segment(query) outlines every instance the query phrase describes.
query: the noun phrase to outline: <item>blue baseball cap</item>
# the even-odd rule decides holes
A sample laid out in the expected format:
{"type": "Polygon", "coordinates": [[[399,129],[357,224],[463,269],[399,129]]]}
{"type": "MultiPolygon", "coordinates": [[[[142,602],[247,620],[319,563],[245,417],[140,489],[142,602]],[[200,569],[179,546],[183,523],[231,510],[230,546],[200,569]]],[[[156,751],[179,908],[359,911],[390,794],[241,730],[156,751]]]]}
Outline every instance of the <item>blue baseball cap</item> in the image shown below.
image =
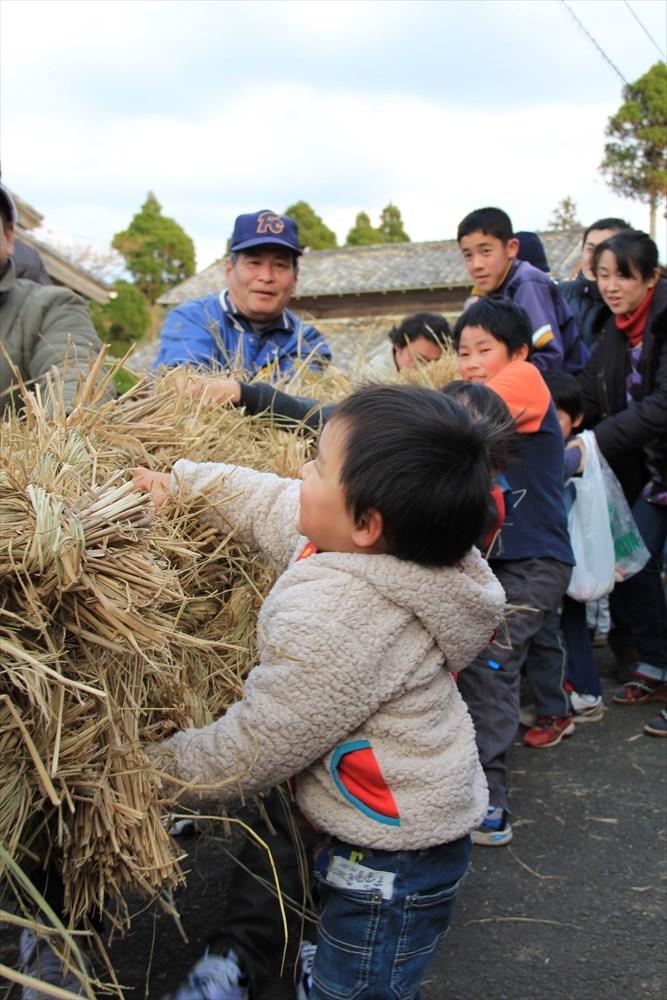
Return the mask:
{"type": "Polygon", "coordinates": [[[288,216],[282,216],[270,210],[262,210],[257,212],[240,215],[236,218],[230,244],[230,253],[262,245],[273,245],[284,246],[296,254],[302,253],[299,243],[297,223],[288,216]]]}

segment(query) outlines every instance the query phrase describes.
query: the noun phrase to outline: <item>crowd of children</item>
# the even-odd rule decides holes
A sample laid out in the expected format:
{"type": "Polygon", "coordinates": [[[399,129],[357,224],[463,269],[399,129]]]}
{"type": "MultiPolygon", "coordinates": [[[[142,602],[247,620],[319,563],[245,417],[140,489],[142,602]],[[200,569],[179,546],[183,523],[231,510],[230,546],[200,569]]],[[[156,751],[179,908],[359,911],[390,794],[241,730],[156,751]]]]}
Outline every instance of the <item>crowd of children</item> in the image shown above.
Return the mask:
{"type": "MultiPolygon", "coordinates": [[[[178,462],[170,473],[134,470],[135,483],[161,504],[171,490],[210,496],[209,521],[224,531],[234,522],[239,541],[270,556],[284,569],[259,613],[259,661],[248,677],[243,699],[210,726],[179,733],[153,752],[165,779],[195,781],[220,801],[268,791],[290,778],[298,812],[318,832],[313,853],[314,886],[320,909],[317,940],[303,952],[307,970],[297,987],[302,998],[419,996],[420,983],[449,924],[473,843],[501,847],[513,838],[505,757],[520,727],[522,676],[535,704],[521,737],[529,749],[553,748],[580,723],[602,719],[602,697],[586,615],[594,611],[566,596],[574,559],[568,531],[568,481],[583,470],[576,430],[588,427],[621,484],[650,557],[643,569],[613,588],[609,644],[624,664],[633,663],[613,701],[623,705],[667,701],[667,616],[662,571],[667,529],[667,281],[660,273],[655,243],[616,219],[599,220],[585,231],[582,270],[564,296],[546,272],[518,257],[520,245],[506,212],[485,207],[463,218],[457,236],[474,289],[455,327],[391,340],[394,363],[405,347],[407,364],[439,354],[438,338],[452,339],[463,380],[441,390],[376,384],[361,387],[336,407],[284,394],[271,386],[220,379],[208,399],[305,422],[319,437],[317,457],[303,469],[301,482],[230,466],[178,462]],[[215,504],[221,493],[227,497],[224,522],[215,504]]],[[[178,1000],[228,1000],[258,995],[262,984],[251,945],[230,926],[172,995],[178,1000]]],[[[650,735],[667,735],[665,708],[645,729],[650,735]]]]}

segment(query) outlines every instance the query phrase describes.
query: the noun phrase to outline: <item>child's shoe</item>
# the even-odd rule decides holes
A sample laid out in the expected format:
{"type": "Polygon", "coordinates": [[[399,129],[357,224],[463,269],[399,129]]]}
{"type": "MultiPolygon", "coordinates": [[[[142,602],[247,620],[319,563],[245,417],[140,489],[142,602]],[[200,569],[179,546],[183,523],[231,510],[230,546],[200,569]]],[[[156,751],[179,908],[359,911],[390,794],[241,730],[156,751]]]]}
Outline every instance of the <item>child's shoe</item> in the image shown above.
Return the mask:
{"type": "Polygon", "coordinates": [[[566,736],[570,735],[576,730],[571,716],[562,717],[556,716],[543,716],[538,718],[536,725],[527,731],[523,737],[523,743],[527,746],[534,748],[543,748],[555,746],[566,736]]]}
{"type": "Polygon", "coordinates": [[[667,709],[663,708],[658,715],[649,721],[644,727],[644,732],[649,735],[667,737],[667,709]]]}
{"type": "Polygon", "coordinates": [[[297,1000],[306,1000],[310,997],[313,986],[312,970],[314,964],[316,949],[316,945],[307,941],[303,941],[301,945],[299,956],[300,966],[300,974],[297,986],[296,996],[297,1000]]]}
{"type": "Polygon", "coordinates": [[[571,691],[569,695],[573,713],[573,721],[576,723],[601,721],[604,713],[604,708],[602,700],[602,696],[596,696],[588,694],[580,694],[575,691],[571,691]]]}
{"type": "Polygon", "coordinates": [[[653,701],[667,702],[667,683],[651,679],[637,672],[617,690],[613,697],[614,703],[625,705],[638,705],[653,701]]]}
{"type": "Polygon", "coordinates": [[[249,994],[248,978],[241,970],[235,952],[230,949],[225,956],[207,953],[190,970],[187,980],[172,994],[163,1000],[248,1000],[249,994]]]}
{"type": "MultiPolygon", "coordinates": [[[[38,937],[33,930],[24,929],[21,933],[19,947],[19,965],[21,972],[50,986],[66,990],[76,996],[83,995],[82,986],[73,974],[64,967],[59,957],[51,948],[45,938],[38,937]]],[[[54,994],[45,992],[36,987],[24,986],[22,990],[22,1000],[45,1000],[54,994]]]]}
{"type": "Polygon", "coordinates": [[[487,809],[487,814],[481,825],[471,833],[471,839],[474,844],[493,847],[506,845],[512,840],[513,834],[509,819],[509,811],[499,807],[494,807],[490,805],[487,809]]]}

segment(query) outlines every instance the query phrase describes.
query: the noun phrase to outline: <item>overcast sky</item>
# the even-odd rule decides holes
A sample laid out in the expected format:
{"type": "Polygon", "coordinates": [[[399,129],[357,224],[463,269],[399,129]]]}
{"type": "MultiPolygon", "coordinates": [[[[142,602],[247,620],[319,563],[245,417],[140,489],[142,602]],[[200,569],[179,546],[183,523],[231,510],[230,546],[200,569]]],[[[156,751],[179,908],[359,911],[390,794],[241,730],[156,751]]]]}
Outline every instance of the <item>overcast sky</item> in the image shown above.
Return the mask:
{"type": "MultiPolygon", "coordinates": [[[[342,241],[362,208],[374,218],[390,200],[399,206],[412,240],[452,238],[463,214],[486,203],[509,210],[516,229],[542,229],[562,196],[573,196],[583,221],[618,213],[640,228],[648,228],[648,207],[615,197],[598,172],[607,119],[622,102],[622,82],[558,0],[462,0],[246,2],[134,0],[0,0],[2,180],[45,216],[46,226],[101,249],[128,223],[150,190],[195,240],[198,270],[222,254],[236,214],[266,207],[279,211],[298,199],[308,200],[342,241]]],[[[632,12],[660,46],[666,45],[665,2],[654,0],[568,0],[571,7],[627,81],[641,76],[661,57],[632,12]]]]}

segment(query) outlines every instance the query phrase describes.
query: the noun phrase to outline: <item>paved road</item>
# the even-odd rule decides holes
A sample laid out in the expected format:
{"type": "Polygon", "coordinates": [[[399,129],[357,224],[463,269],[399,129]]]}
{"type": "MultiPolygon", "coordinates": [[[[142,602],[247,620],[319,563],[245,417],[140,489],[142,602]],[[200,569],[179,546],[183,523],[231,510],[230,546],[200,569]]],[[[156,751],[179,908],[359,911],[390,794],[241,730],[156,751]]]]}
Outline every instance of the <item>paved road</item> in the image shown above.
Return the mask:
{"type": "MultiPolygon", "coordinates": [[[[554,749],[535,751],[516,745],[510,757],[515,839],[507,848],[474,848],[472,869],[461,894],[454,925],[440,948],[434,969],[423,991],[425,1000],[647,1000],[667,995],[666,931],[667,915],[667,740],[641,736],[642,724],[656,712],[655,706],[628,708],[613,706],[599,724],[580,725],[573,736],[554,749]]],[[[138,916],[129,937],[113,946],[111,952],[120,981],[133,989],[127,996],[159,998],[201,953],[224,896],[230,865],[221,844],[204,836],[191,839],[189,885],[177,901],[189,942],[184,942],[168,917],[138,916]],[[150,965],[149,986],[146,992],[146,971],[150,965]]],[[[266,991],[264,1000],[286,1000],[294,996],[287,973],[266,991]]],[[[608,702],[613,686],[606,652],[600,659],[608,702]]],[[[7,960],[6,947],[0,947],[0,960],[7,960]]]]}

